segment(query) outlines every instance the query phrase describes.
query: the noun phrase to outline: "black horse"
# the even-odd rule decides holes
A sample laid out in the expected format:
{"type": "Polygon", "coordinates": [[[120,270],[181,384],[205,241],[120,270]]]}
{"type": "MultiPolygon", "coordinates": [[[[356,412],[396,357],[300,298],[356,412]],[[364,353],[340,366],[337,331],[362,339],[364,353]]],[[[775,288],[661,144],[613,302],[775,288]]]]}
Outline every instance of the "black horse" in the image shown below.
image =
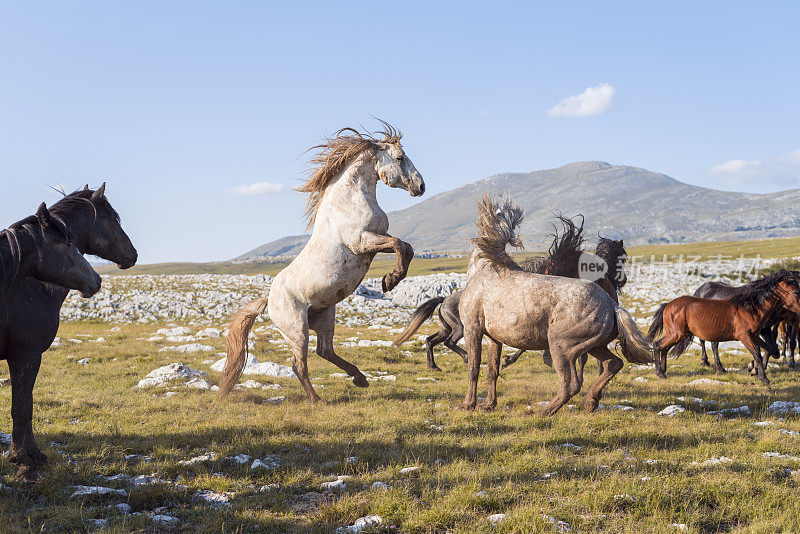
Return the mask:
{"type": "MultiPolygon", "coordinates": [[[[6,293],[0,318],[0,358],[8,361],[12,384],[12,443],[9,453],[9,460],[19,465],[18,476],[36,478],[37,467],[46,463],[47,458],[38,448],[32,433],[33,388],[39,369],[43,352],[49,348],[56,336],[59,325],[59,312],[69,288],[80,288],[61,279],[35,277],[34,272],[25,278],[19,276],[6,293]]],[[[67,195],[50,208],[51,219],[73,236],[75,249],[82,261],[81,253],[93,254],[113,262],[123,269],[133,266],[137,259],[137,251],[120,225],[119,216],[105,197],[105,183],[96,192],[87,188],[67,195]]],[[[92,270],[97,280],[97,287],[82,294],[85,298],[99,291],[100,277],[92,270]]]]}
{"type": "MultiPolygon", "coordinates": [[[[701,298],[716,300],[725,300],[743,293],[751,289],[756,282],[752,282],[741,286],[732,286],[725,283],[711,281],[703,284],[694,292],[693,296],[701,298]]],[[[760,336],[769,349],[766,356],[767,362],[770,356],[778,357],[780,349],[777,344],[777,331],[772,330],[777,321],[780,310],[776,310],[773,316],[769,318],[760,336]]],[[[715,361],[715,372],[720,373],[727,373],[719,357],[719,342],[710,342],[715,361]]],[[[701,348],[701,365],[710,366],[706,350],[705,341],[699,340],[701,348]]],[[[754,369],[751,361],[750,370],[754,369]]]]}

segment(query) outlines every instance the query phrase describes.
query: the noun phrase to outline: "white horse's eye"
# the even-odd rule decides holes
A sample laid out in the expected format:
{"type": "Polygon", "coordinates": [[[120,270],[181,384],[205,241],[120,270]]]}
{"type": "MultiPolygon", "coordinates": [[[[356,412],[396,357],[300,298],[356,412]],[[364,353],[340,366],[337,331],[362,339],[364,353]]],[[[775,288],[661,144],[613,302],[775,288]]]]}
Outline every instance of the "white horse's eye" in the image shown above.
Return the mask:
{"type": "Polygon", "coordinates": [[[403,157],[403,155],[399,155],[398,157],[397,155],[395,159],[398,161],[402,161],[403,157]]]}

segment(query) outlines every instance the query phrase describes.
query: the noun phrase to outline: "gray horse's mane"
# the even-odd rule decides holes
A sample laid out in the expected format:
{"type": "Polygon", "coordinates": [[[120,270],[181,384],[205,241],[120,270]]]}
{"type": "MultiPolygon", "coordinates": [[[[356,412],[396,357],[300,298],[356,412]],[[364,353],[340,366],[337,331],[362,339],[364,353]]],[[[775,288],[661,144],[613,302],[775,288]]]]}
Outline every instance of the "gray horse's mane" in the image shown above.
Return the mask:
{"type": "Polygon", "coordinates": [[[509,199],[501,197],[496,201],[488,194],[484,194],[482,198],[477,204],[478,216],[476,223],[478,230],[478,236],[472,239],[473,244],[477,247],[478,251],[477,257],[486,259],[496,266],[500,266],[514,270],[519,270],[520,266],[506,253],[506,244],[518,248],[522,248],[523,244],[516,232],[524,217],[523,211],[509,199]]]}
{"type": "Polygon", "coordinates": [[[378,143],[389,143],[400,147],[402,133],[383,120],[378,119],[385,129],[374,133],[361,132],[353,128],[346,127],[339,130],[331,137],[326,139],[325,143],[312,147],[309,151],[319,151],[309,160],[309,164],[312,168],[305,184],[295,190],[310,194],[304,214],[308,219],[308,229],[314,224],[315,216],[325,190],[333,178],[341,172],[360,154],[365,150],[377,147],[378,143]]]}

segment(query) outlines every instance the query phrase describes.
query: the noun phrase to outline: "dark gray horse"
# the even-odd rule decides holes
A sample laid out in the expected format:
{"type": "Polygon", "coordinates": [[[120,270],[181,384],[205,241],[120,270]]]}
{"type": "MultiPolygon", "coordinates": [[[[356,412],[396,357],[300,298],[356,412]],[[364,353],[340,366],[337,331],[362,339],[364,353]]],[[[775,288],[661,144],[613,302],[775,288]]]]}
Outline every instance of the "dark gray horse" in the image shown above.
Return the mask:
{"type": "MultiPolygon", "coordinates": [[[[59,311],[70,289],[81,289],[85,298],[93,295],[100,287],[100,278],[82,257],[82,253],[92,254],[117,263],[120,268],[129,268],[137,261],[137,252],[120,226],[119,217],[104,195],[105,184],[96,191],[85,189],[66,196],[50,208],[51,225],[71,236],[77,256],[85,263],[95,278],[91,290],[84,290],[62,278],[41,278],[32,273],[21,273],[6,292],[0,319],[0,358],[8,361],[12,384],[12,442],[8,459],[19,465],[18,476],[36,478],[37,468],[48,460],[38,447],[32,433],[33,388],[39,369],[43,352],[49,348],[55,338],[59,324],[59,311]]],[[[47,263],[53,265],[55,260],[48,258],[47,263]]]]}

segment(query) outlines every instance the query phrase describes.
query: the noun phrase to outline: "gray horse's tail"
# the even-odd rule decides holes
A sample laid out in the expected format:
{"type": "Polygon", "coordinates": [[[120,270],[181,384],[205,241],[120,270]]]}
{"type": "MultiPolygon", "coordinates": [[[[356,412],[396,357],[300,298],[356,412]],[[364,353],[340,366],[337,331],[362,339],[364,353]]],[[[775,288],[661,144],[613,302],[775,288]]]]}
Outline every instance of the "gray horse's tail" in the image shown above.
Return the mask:
{"type": "Polygon", "coordinates": [[[516,232],[524,217],[523,211],[509,199],[500,198],[495,202],[487,192],[477,204],[478,216],[476,223],[478,227],[478,236],[472,239],[473,244],[477,247],[478,257],[488,260],[494,265],[516,270],[521,268],[506,252],[506,245],[522,248],[523,244],[516,232]]]}
{"type": "Polygon", "coordinates": [[[445,297],[435,297],[421,304],[413,313],[409,324],[394,342],[393,347],[398,347],[403,343],[410,339],[413,334],[420,328],[422,324],[432,316],[436,309],[445,299],[445,297]]]}
{"type": "Polygon", "coordinates": [[[226,396],[233,388],[241,376],[246,361],[247,341],[250,330],[257,316],[265,312],[268,302],[268,298],[261,298],[251,302],[238,311],[232,318],[226,344],[227,348],[226,364],[221,376],[219,385],[220,391],[220,396],[226,396]]]}
{"type": "Polygon", "coordinates": [[[652,362],[652,348],[651,343],[642,333],[638,328],[633,318],[628,311],[621,307],[617,306],[615,311],[616,315],[618,333],[618,337],[622,354],[629,362],[641,364],[652,362]]]}

